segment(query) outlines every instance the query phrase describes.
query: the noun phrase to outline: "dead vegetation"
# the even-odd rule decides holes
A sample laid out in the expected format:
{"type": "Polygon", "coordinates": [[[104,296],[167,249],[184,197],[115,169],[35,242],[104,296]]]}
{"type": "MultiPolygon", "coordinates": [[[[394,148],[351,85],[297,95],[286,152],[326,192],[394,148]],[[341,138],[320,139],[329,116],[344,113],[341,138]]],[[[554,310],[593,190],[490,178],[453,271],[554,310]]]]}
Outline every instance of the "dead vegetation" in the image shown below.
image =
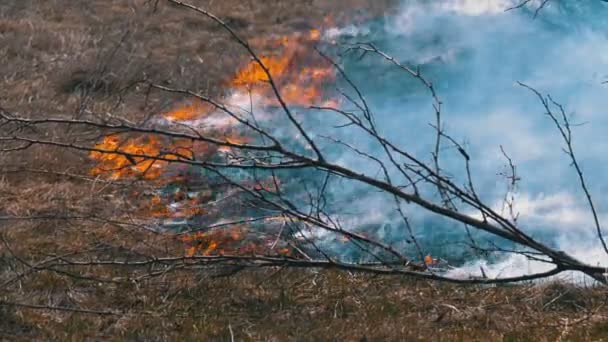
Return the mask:
{"type": "MultiPolygon", "coordinates": [[[[102,218],[114,216],[124,218],[136,204],[131,194],[144,190],[137,184],[110,184],[88,175],[88,160],[84,154],[46,147],[1,157],[0,190],[0,338],[10,340],[51,340],[119,339],[138,340],[328,340],[503,340],[507,341],[602,340],[608,335],[604,288],[580,288],[560,284],[482,287],[465,287],[351,273],[334,270],[299,270],[277,269],[240,271],[232,268],[150,274],[126,267],[91,267],[75,274],[70,268],[46,268],[59,257],[92,251],[94,256],[134,257],[152,251],[183,253],[183,245],[175,239],[137,229],[137,218],[131,218],[133,227],[102,218]]],[[[32,118],[64,112],[77,116],[103,111],[130,119],[168,107],[177,99],[164,97],[142,98],[142,88],[112,96],[144,77],[163,83],[221,96],[224,83],[245,56],[214,25],[163,3],[154,8],[154,1],[126,1],[11,0],[0,3],[0,57],[5,62],[0,68],[1,106],[32,118]]],[[[197,1],[225,19],[246,38],[281,34],[317,25],[317,21],[329,14],[338,24],[357,9],[367,15],[382,12],[392,1],[211,1],[197,1]]],[[[56,131],[48,134],[90,135],[94,142],[95,132],[56,131]]]]}
{"type": "Polygon", "coordinates": [[[204,337],[211,340],[230,340],[232,334],[236,340],[325,340],[329,337],[336,340],[485,340],[529,341],[580,340],[603,340],[607,330],[604,291],[596,289],[577,290],[570,286],[551,284],[541,286],[487,287],[463,287],[352,274],[335,271],[298,271],[277,269],[270,271],[245,271],[233,276],[224,276],[225,270],[214,272],[178,274],[137,283],[98,284],[94,282],[66,280],[54,274],[38,275],[39,287],[27,288],[28,293],[42,293],[56,303],[55,308],[3,306],[3,337],[38,338],[66,340],[71,339],[107,338],[137,340],[189,340],[204,337]],[[72,312],[73,307],[86,307],[88,311],[72,312]]]}

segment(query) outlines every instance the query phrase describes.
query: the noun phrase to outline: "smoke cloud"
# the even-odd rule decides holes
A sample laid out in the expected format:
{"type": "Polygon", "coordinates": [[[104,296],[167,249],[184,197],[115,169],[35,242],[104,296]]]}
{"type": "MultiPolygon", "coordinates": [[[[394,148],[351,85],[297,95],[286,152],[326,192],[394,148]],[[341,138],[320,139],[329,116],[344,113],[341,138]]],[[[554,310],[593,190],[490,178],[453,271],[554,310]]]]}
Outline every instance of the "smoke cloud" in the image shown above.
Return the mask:
{"type": "MultiPolygon", "coordinates": [[[[478,191],[483,199],[499,208],[506,189],[505,180],[496,174],[504,170],[506,161],[500,150],[501,145],[516,164],[521,181],[516,194],[516,210],[520,215],[519,224],[536,238],[554,245],[592,264],[608,265],[608,257],[601,252],[588,209],[575,174],[562,150],[563,142],[535,96],[516,83],[522,82],[550,95],[565,108],[572,122],[578,124],[574,129],[574,146],[604,223],[608,218],[608,198],[604,197],[608,182],[605,177],[608,167],[604,160],[608,145],[605,135],[608,124],[608,86],[602,82],[608,80],[608,29],[601,24],[608,13],[608,6],[598,1],[552,1],[534,19],[535,2],[519,10],[504,11],[517,3],[506,0],[479,0],[403,1],[398,12],[362,26],[330,30],[326,34],[343,42],[371,42],[404,64],[420,67],[423,74],[433,82],[443,103],[443,118],[447,132],[468,148],[478,191]]],[[[423,159],[430,161],[435,132],[429,125],[435,118],[427,91],[404,73],[378,58],[367,56],[362,59],[345,57],[342,61],[345,70],[366,95],[383,134],[423,159]]],[[[438,256],[460,261],[464,266],[450,275],[480,274],[480,265],[490,275],[514,275],[543,270],[545,265],[528,261],[519,256],[492,262],[461,251],[467,247],[447,248],[449,242],[466,240],[461,226],[420,213],[419,209],[407,207],[406,211],[414,223],[417,236],[427,248],[438,256]]],[[[348,201],[349,210],[373,224],[384,237],[394,238],[397,245],[406,237],[390,230],[399,231],[394,205],[389,199],[376,194],[369,199],[348,201]]],[[[335,152],[342,163],[358,169],[367,174],[377,174],[378,168],[350,152],[335,152]]],[[[442,165],[459,179],[463,176],[463,162],[455,150],[445,150],[442,165]]],[[[368,151],[378,153],[378,146],[365,137],[348,132],[339,137],[368,151]]],[[[339,184],[334,191],[355,192],[364,190],[339,184]]]]}

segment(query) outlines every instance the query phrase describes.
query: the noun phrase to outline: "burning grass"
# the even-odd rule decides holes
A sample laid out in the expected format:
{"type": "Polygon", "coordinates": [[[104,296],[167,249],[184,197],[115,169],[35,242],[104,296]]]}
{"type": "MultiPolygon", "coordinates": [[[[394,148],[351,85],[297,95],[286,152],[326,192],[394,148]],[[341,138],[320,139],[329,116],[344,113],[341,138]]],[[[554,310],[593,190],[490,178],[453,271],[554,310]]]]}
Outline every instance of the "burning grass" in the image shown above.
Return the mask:
{"type": "MultiPolygon", "coordinates": [[[[48,133],[86,141],[91,147],[165,157],[165,161],[100,153],[90,155],[51,148],[42,148],[18,155],[2,156],[0,223],[0,336],[4,339],[136,339],[155,340],[180,339],[241,340],[325,340],[330,336],[338,340],[554,340],[560,338],[578,340],[602,339],[607,333],[604,289],[554,284],[540,286],[464,287],[328,270],[243,270],[233,266],[182,270],[178,268],[143,269],[131,266],[46,267],[59,257],[84,255],[92,260],[139,260],[146,255],[213,255],[224,251],[245,254],[270,246],[279,255],[290,255],[294,251],[264,236],[255,244],[242,243],[252,234],[249,226],[236,225],[231,229],[182,235],[164,234],[149,225],[149,217],[157,220],[220,215],[214,204],[218,190],[207,183],[194,194],[184,189],[161,195],[156,191],[159,186],[191,184],[188,172],[171,168],[171,159],[209,156],[231,152],[203,145],[195,146],[186,141],[159,141],[150,136],[106,135],[102,132],[50,129],[48,133]]],[[[184,98],[139,97],[145,88],[122,93],[119,99],[111,95],[144,76],[154,76],[154,81],[221,96],[228,87],[265,98],[270,90],[258,65],[245,59],[216,27],[165,4],[153,11],[143,0],[90,2],[21,0],[0,3],[0,56],[6,61],[0,69],[0,91],[4,94],[2,106],[33,118],[68,112],[79,118],[105,111],[130,121],[153,114],[171,124],[204,120],[215,110],[206,103],[184,102],[184,98]]],[[[353,0],[349,1],[210,1],[207,5],[265,51],[264,59],[291,104],[331,105],[331,97],[327,97],[323,86],[334,77],[329,67],[309,57],[328,15],[336,22],[343,22],[358,7],[370,13],[381,13],[390,1],[353,0]]],[[[216,128],[218,137],[237,144],[250,138],[226,127],[216,128]]],[[[280,225],[280,217],[267,220],[280,225]]]]}
{"type": "MultiPolygon", "coordinates": [[[[108,134],[93,147],[94,151],[89,154],[95,165],[90,172],[93,176],[116,180],[143,179],[148,186],[156,186],[155,193],[142,216],[166,220],[158,223],[168,229],[166,222],[171,222],[174,227],[180,222],[189,226],[195,221],[195,227],[200,226],[202,217],[206,217],[205,221],[212,222],[212,217],[224,222],[226,217],[245,222],[251,218],[228,215],[224,209],[231,205],[240,207],[243,212],[248,210],[243,203],[225,203],[215,210],[221,212],[223,216],[213,215],[209,209],[219,196],[226,196],[230,193],[248,192],[248,187],[255,191],[278,192],[281,180],[274,176],[265,182],[257,180],[243,181],[239,185],[207,186],[193,190],[191,182],[196,181],[207,184],[212,183],[208,175],[201,173],[193,177],[182,177],[183,172],[196,173],[197,167],[189,167],[188,162],[213,161],[229,164],[231,159],[240,159],[242,151],[234,150],[231,145],[251,142],[256,131],[249,128],[248,121],[270,121],[281,115],[275,111],[286,103],[290,106],[305,108],[313,104],[327,106],[338,103],[327,90],[335,81],[335,69],[316,49],[317,45],[325,43],[322,39],[323,31],[316,29],[296,31],[287,35],[255,39],[256,49],[274,52],[244,64],[238,68],[226,86],[225,105],[201,97],[178,106],[159,116],[149,118],[153,126],[187,128],[185,132],[194,132],[227,144],[223,146],[160,134],[154,128],[151,132],[122,134],[118,133],[108,134]],[[235,108],[242,106],[243,99],[249,99],[252,109],[235,112],[235,108]],[[281,98],[274,95],[280,88],[281,98]]],[[[276,238],[274,244],[270,238],[259,239],[260,232],[247,234],[251,227],[243,224],[230,228],[230,233],[225,233],[223,229],[197,232],[183,239],[187,243],[186,254],[192,256],[197,254],[212,255],[232,252],[247,254],[264,251],[281,255],[291,254],[291,249],[276,238]],[[231,246],[239,241],[240,247],[231,246]]],[[[265,230],[270,233],[271,221],[265,221],[265,230]]]]}

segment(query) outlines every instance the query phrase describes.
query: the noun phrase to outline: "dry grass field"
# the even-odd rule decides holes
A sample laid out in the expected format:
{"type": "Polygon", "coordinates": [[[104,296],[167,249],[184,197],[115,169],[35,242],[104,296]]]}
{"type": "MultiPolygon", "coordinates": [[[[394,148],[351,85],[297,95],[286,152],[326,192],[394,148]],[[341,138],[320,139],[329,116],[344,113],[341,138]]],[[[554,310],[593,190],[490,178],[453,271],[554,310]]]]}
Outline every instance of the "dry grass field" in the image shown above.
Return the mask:
{"type": "MultiPolygon", "coordinates": [[[[272,340],[400,341],[413,340],[507,341],[608,340],[608,312],[604,288],[582,288],[561,284],[502,286],[463,286],[328,270],[267,269],[236,272],[230,269],[176,270],[154,274],[129,267],[47,268],[61,256],[130,257],[158,253],[183,255],[181,242],[123,223],[141,205],[133,193],[143,191],[141,185],[127,182],[112,182],[88,175],[92,164],[86,153],[48,147],[39,147],[0,156],[0,340],[132,340],[136,341],[187,340],[272,340]]],[[[0,10],[0,109],[38,119],[60,114],[78,118],[89,117],[102,113],[134,120],[164,110],[180,99],[166,94],[149,93],[133,84],[143,79],[221,97],[227,81],[248,56],[216,25],[194,14],[161,1],[145,0],[2,0],[0,10]]],[[[245,38],[252,41],[322,26],[327,17],[337,24],[366,16],[381,15],[394,5],[394,0],[206,0],[191,0],[223,18],[245,38]]],[[[99,138],[99,132],[50,127],[46,135],[60,135],[93,143],[99,138]]]]}

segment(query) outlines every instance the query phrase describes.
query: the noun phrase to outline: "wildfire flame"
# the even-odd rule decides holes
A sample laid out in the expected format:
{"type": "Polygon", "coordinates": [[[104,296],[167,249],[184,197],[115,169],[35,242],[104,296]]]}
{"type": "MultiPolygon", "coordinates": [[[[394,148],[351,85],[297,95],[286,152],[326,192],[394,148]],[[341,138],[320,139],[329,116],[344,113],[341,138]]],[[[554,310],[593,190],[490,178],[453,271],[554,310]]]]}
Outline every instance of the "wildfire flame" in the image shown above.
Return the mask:
{"type": "MultiPolygon", "coordinates": [[[[290,106],[335,105],[335,101],[326,95],[326,86],[335,82],[335,73],[332,67],[314,48],[322,39],[321,31],[317,29],[278,38],[265,39],[260,42],[264,47],[280,51],[278,54],[259,57],[263,67],[254,59],[238,70],[228,86],[236,94],[245,94],[255,98],[261,108],[271,108],[279,105],[269,81],[269,73],[282,99],[290,106]]],[[[138,178],[149,181],[154,180],[156,185],[173,184],[187,186],[188,179],[169,171],[174,160],[208,159],[221,153],[231,153],[230,147],[191,142],[183,139],[171,139],[159,135],[145,134],[139,136],[110,134],[93,147],[89,157],[97,163],[91,170],[91,174],[116,179],[138,178]]],[[[227,229],[204,231],[184,236],[181,240],[187,245],[186,254],[190,256],[229,252],[248,253],[273,250],[279,255],[288,255],[292,252],[289,247],[278,245],[270,239],[247,239],[249,227],[243,225],[227,229]]],[[[219,116],[214,106],[203,101],[190,101],[163,114],[163,120],[170,124],[196,125],[202,122],[204,133],[233,144],[247,143],[250,139],[237,128],[236,120],[225,115],[219,116]]],[[[170,193],[159,191],[142,206],[144,215],[158,219],[187,219],[208,214],[209,210],[205,207],[213,196],[197,194],[170,193]]],[[[278,180],[255,185],[262,190],[277,191],[278,180]]]]}
{"type": "Polygon", "coordinates": [[[167,120],[172,121],[190,121],[195,120],[208,115],[213,111],[213,106],[208,103],[200,101],[194,101],[194,102],[182,105],[167,113],[164,116],[167,120]]]}
{"type": "Polygon", "coordinates": [[[316,44],[320,42],[321,34],[319,30],[314,29],[306,34],[296,34],[290,37],[284,37],[266,43],[274,46],[277,41],[282,54],[276,56],[264,56],[259,59],[268,72],[256,61],[252,61],[240,70],[230,84],[234,88],[250,92],[267,101],[269,105],[276,104],[276,99],[269,84],[268,73],[272,76],[284,101],[291,105],[298,106],[308,106],[322,101],[323,106],[335,102],[326,97],[324,88],[335,80],[335,72],[331,65],[319,54],[314,49],[316,44]]]}
{"type": "Polygon", "coordinates": [[[180,239],[186,244],[186,255],[191,257],[195,255],[211,255],[215,252],[231,254],[268,254],[272,253],[280,255],[291,255],[294,251],[288,246],[276,246],[275,241],[271,238],[261,239],[257,236],[248,239],[249,228],[244,225],[238,225],[228,229],[221,229],[204,232],[198,232],[184,236],[180,239]]]}
{"type": "Polygon", "coordinates": [[[154,135],[146,135],[130,138],[123,138],[115,133],[103,138],[102,142],[95,145],[89,156],[98,162],[90,171],[93,176],[102,175],[114,179],[141,177],[148,180],[158,179],[170,161],[183,159],[187,160],[192,158],[196,150],[209,150],[209,145],[194,144],[183,139],[173,139],[169,144],[158,136],[154,135]]]}
{"type": "Polygon", "coordinates": [[[140,175],[147,179],[155,179],[160,175],[162,166],[160,161],[151,159],[147,156],[159,156],[161,147],[158,140],[155,136],[148,136],[122,141],[121,137],[117,135],[109,135],[104,138],[102,142],[94,146],[94,148],[103,151],[114,151],[117,153],[108,153],[95,151],[91,152],[90,157],[97,160],[98,164],[91,170],[91,175],[106,175],[113,179],[116,179],[140,175]],[[143,157],[132,157],[134,154],[143,157]]]}

